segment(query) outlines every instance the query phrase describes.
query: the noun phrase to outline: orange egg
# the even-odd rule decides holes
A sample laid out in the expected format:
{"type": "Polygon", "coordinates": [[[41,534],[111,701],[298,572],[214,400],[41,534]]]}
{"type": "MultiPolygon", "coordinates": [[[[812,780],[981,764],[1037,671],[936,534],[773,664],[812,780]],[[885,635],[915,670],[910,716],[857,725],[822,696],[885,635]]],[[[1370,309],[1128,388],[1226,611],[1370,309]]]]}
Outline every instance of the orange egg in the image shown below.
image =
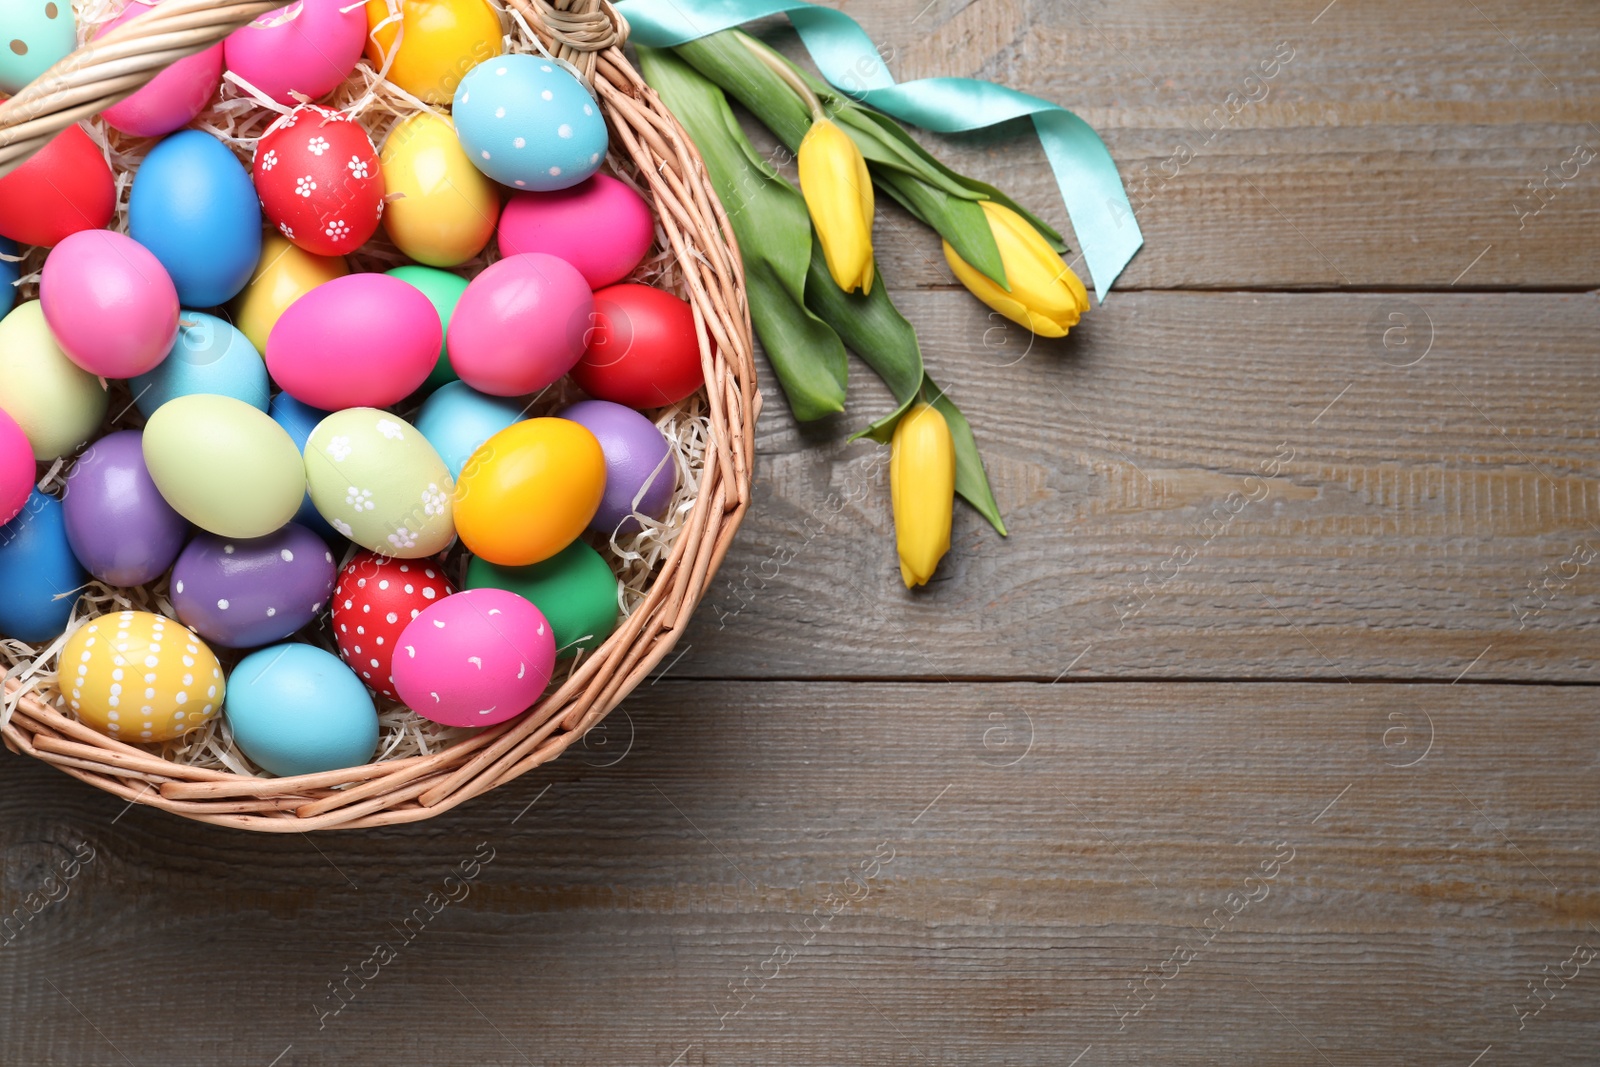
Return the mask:
{"type": "Polygon", "coordinates": [[[561,418],[537,418],[514,424],[490,438],[468,459],[455,486],[454,515],[457,532],[465,546],[478,557],[502,566],[526,566],[550,558],[572,543],[584,530],[599,509],[606,485],[605,459],[598,440],[586,427],[561,418]]]}

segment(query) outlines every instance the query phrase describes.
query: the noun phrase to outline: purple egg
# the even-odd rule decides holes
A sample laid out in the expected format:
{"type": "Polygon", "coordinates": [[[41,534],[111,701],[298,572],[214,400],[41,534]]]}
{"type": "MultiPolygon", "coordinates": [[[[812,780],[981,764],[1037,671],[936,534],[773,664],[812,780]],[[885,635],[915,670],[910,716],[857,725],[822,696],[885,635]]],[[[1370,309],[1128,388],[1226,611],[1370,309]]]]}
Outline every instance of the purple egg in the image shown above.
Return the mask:
{"type": "Polygon", "coordinates": [[[66,534],[73,553],[88,572],[111,586],[132,587],[154,581],[171,565],[184,546],[191,527],[164,499],[150,476],[143,457],[141,430],[113,432],[95,442],[77,461],[66,482],[63,504],[66,534]]]}
{"type": "Polygon", "coordinates": [[[312,621],[330,600],[338,571],[333,556],[319,535],[292,522],[272,534],[256,539],[229,539],[207,533],[198,534],[174,564],[171,596],[179,620],[210,642],[227,648],[249,648],[284,640],[312,621]]]}
{"type": "Polygon", "coordinates": [[[629,533],[639,528],[638,520],[631,516],[635,511],[655,519],[664,518],[675,488],[676,472],[665,437],[648,418],[628,407],[601,399],[578,402],[559,413],[560,417],[582,424],[597,437],[605,458],[607,480],[602,502],[589,528],[608,537],[615,532],[629,533]]]}

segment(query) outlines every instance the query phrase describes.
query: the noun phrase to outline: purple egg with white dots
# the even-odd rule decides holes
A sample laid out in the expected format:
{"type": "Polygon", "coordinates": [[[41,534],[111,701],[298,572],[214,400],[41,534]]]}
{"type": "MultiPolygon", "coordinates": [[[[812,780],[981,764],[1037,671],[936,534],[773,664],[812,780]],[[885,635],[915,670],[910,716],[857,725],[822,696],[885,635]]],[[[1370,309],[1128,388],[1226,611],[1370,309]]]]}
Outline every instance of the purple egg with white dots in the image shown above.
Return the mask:
{"type": "Polygon", "coordinates": [[[548,57],[515,54],[500,56],[478,65],[461,80],[453,99],[452,115],[460,141],[476,168],[495,181],[524,191],[550,191],[570,188],[597,172],[608,150],[608,132],[597,103],[578,79],[548,57]]]}
{"type": "Polygon", "coordinates": [[[212,644],[230,648],[252,648],[283,640],[313,621],[332,599],[338,567],[324,540],[306,528],[292,522],[272,534],[256,539],[230,539],[207,533],[197,535],[179,557],[172,571],[171,597],[178,619],[212,644]]]}

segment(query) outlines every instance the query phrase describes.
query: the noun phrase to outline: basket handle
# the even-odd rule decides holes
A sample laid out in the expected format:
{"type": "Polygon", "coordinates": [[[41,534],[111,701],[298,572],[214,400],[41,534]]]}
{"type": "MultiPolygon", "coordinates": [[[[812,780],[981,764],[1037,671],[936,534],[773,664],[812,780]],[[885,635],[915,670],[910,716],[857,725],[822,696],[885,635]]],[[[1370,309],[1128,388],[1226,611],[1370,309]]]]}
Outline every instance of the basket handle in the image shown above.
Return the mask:
{"type": "MultiPolygon", "coordinates": [[[[135,92],[171,64],[213,46],[240,27],[285,5],[281,0],[166,0],[135,20],[125,23],[62,59],[15,96],[0,105],[0,178],[19,166],[67,127],[98,113],[135,92]]],[[[590,80],[599,51],[624,43],[628,24],[603,0],[504,0],[519,11],[553,45],[558,56],[576,66],[590,80]]]]}

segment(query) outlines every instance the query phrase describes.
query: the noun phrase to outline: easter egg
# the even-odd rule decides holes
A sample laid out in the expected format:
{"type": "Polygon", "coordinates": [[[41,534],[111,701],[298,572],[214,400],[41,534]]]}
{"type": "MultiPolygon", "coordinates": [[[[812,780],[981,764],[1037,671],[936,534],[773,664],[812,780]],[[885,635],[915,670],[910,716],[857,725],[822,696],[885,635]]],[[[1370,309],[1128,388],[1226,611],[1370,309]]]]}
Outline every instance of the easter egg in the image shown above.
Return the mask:
{"type": "Polygon", "coordinates": [[[165,501],[150,475],[143,456],[141,431],[124,429],[101,438],[79,457],[66,481],[62,503],[68,539],[75,556],[93,576],[115,587],[134,587],[153,581],[171,566],[189,537],[189,524],[165,501]]]}
{"type": "Polygon", "coordinates": [[[0,409],[0,526],[8,522],[21,511],[33,490],[36,476],[36,464],[29,441],[19,425],[4,409],[0,409]]]}
{"type": "Polygon", "coordinates": [[[584,181],[598,170],[608,149],[608,131],[594,98],[575,76],[545,57],[515,53],[479,65],[464,77],[454,95],[453,116],[461,142],[474,166],[494,180],[517,189],[540,191],[565,189],[584,181]]]}
{"type": "Polygon", "coordinates": [[[279,104],[294,106],[297,92],[312,100],[328,95],[350,75],[362,55],[366,37],[366,18],[359,6],[352,7],[349,0],[301,0],[261,16],[229,36],[224,43],[227,68],[279,104]]]}
{"type": "MultiPolygon", "coordinates": [[[[439,317],[441,328],[446,334],[455,309],[468,284],[465,278],[445,270],[415,265],[405,265],[386,272],[391,276],[406,282],[421,291],[433,305],[439,317]]],[[[422,388],[427,392],[458,379],[449,360],[447,345],[441,341],[440,351],[434,366],[422,388]]]]}
{"type": "Polygon", "coordinates": [[[538,251],[558,256],[575,266],[594,290],[621,281],[638,266],[653,245],[655,221],[649,206],[633,189],[610,175],[597,174],[567,189],[543,193],[513,193],[498,224],[498,243],[502,257],[538,251]]]}
{"type": "Polygon", "coordinates": [[[266,218],[291,242],[318,256],[339,256],[357,250],[376,232],[384,207],[385,188],[378,157],[364,128],[339,112],[315,105],[304,105],[272,125],[257,143],[253,165],[254,180],[266,218]]]}
{"type": "Polygon", "coordinates": [[[669,454],[669,445],[656,425],[633,409],[607,401],[591,400],[571,405],[558,414],[589,429],[600,443],[606,462],[605,494],[589,528],[607,537],[640,529],[635,512],[660,521],[666,514],[676,483],[676,470],[669,454]]]}
{"type": "Polygon", "coordinates": [[[267,535],[291,520],[302,502],[306,487],[304,466],[291,438],[270,416],[236,398],[196,393],[174,399],[156,410],[145,425],[143,446],[146,465],[162,495],[175,510],[201,529],[226,537],[249,538],[267,535]]]}
{"type": "Polygon", "coordinates": [[[393,53],[387,80],[429,104],[448,104],[462,78],[477,65],[503,52],[502,29],[494,11],[485,0],[399,0],[401,19],[392,22],[388,0],[368,0],[366,6],[369,34],[366,52],[374,69],[380,69],[393,53]]]}
{"type": "MultiPolygon", "coordinates": [[[[108,124],[124,133],[141,137],[163,136],[186,126],[202,112],[220,85],[223,67],[223,46],[219,44],[169,65],[143,87],[101,113],[108,124]]],[[[138,18],[159,4],[161,0],[131,0],[122,13],[105,23],[96,34],[97,38],[115,28],[138,18]]]]}
{"type": "Polygon", "coordinates": [[[226,722],[241,751],[262,769],[279,776],[304,775],[361,765],[371,760],[380,735],[377,714],[371,698],[355,675],[331,653],[307,644],[286,644],[262,649],[244,658],[234,669],[230,680],[226,722]]]}
{"type": "Polygon", "coordinates": [[[334,593],[331,620],[340,657],[373,689],[389,697],[396,697],[392,675],[392,659],[401,631],[428,606],[456,592],[444,576],[441,568],[429,561],[391,559],[368,551],[356,554],[340,571],[334,593]]]}
{"type": "Polygon", "coordinates": [[[39,301],[23,302],[0,322],[0,405],[20,426],[31,443],[36,460],[50,460],[69,454],[87,441],[99,427],[110,403],[102,381],[67,358],[51,333],[39,301]]]}
{"type": "Polygon", "coordinates": [[[286,309],[299,298],[325,282],[348,275],[348,267],[343,258],[316,256],[298,247],[276,231],[264,234],[260,260],[246,287],[234,303],[234,323],[258,353],[265,352],[271,330],[286,309]]]}
{"type": "Polygon", "coordinates": [[[457,477],[472,454],[492,436],[526,416],[526,406],[521,400],[487,396],[458,381],[443,386],[422,405],[416,420],[416,427],[441,456],[453,477],[457,477]]]}
{"type": "Polygon", "coordinates": [[[0,237],[0,317],[11,311],[17,298],[16,284],[20,275],[18,246],[8,238],[0,237]]]}
{"type": "Polygon", "coordinates": [[[306,528],[292,523],[260,539],[232,540],[203,533],[193,539],[173,564],[171,598],[178,618],[210,642],[226,648],[252,648],[285,639],[314,620],[332,596],[337,569],[334,558],[321,538],[306,528]]]}
{"type": "Polygon", "coordinates": [[[0,93],[15,94],[77,48],[76,29],[70,0],[0,0],[0,35],[5,46],[0,48],[0,93]]]}
{"type": "Polygon", "coordinates": [[[427,719],[447,725],[464,727],[487,726],[515,717],[533,705],[546,688],[555,663],[555,644],[551,629],[539,609],[520,596],[498,589],[484,588],[454,594],[425,609],[400,635],[393,663],[393,682],[401,700],[427,719]]]}
{"type": "Polygon", "coordinates": [[[7,175],[0,177],[0,235],[29,246],[52,247],[71,233],[106,227],[115,211],[116,189],[110,167],[101,151],[79,125],[70,126],[55,137],[46,146],[7,175]]]}
{"type": "Polygon", "coordinates": [[[497,188],[470,163],[449,120],[432,112],[420,112],[398,124],[386,139],[380,159],[386,192],[401,195],[387,205],[382,224],[397,247],[413,260],[436,268],[460,265],[479,254],[493,235],[501,208],[497,188]]]}
{"type": "Polygon", "coordinates": [[[271,395],[267,372],[258,352],[240,331],[224,320],[202,312],[184,310],[180,312],[178,333],[170,352],[154,370],[130,380],[138,409],[147,417],[169,400],[192,394],[212,394],[233,397],[265,412],[271,395]]]}
{"type": "Polygon", "coordinates": [[[425,295],[404,281],[384,274],[364,273],[338,278],[317,287],[290,306],[272,329],[266,351],[266,367],[279,386],[305,404],[329,410],[363,406],[382,407],[397,403],[423,385],[438,360],[443,334],[438,313],[425,295]]]}
{"type": "Polygon", "coordinates": [[[412,559],[433,555],[447,548],[455,536],[451,499],[454,483],[441,457],[415,428],[397,416],[372,408],[352,408],[331,413],[313,431],[304,450],[305,471],[315,507],[340,534],[364,547],[389,556],[412,559]]]}
{"type": "Polygon", "coordinates": [[[250,279],[260,258],[262,213],[250,176],[231,151],[213,136],[198,130],[183,130],[164,139],[153,148],[140,165],[131,188],[128,212],[130,235],[158,258],[171,276],[183,306],[205,309],[223,304],[239,293],[250,279]]]}
{"type": "Polygon", "coordinates": [[[135,240],[110,230],[94,230],[72,234],[57,245],[45,260],[40,283],[40,301],[44,316],[65,355],[86,371],[104,378],[129,378],[149,371],[165,358],[177,335],[179,302],[174,283],[157,257],[135,240]]]}
{"type": "Polygon", "coordinates": [[[136,744],[171,740],[206,724],[217,715],[225,698],[225,682],[219,662],[202,640],[180,623],[148,612],[127,611],[99,616],[77,629],[65,643],[60,657],[60,685],[69,707],[85,725],[120,740],[136,744]]]}
{"type": "MultiPolygon", "coordinates": [[[[297,450],[302,453],[312,431],[330,412],[305,405],[286,393],[279,393],[270,403],[269,414],[289,435],[297,450]]],[[[345,542],[316,509],[308,488],[293,521],[314,531],[327,542],[341,549],[345,542]]]]}
{"type": "Polygon", "coordinates": [[[508,257],[491,265],[472,280],[458,302],[446,336],[451,364],[457,375],[478,391],[499,396],[518,396],[537,392],[564,376],[583,354],[594,298],[581,274],[566,261],[539,252],[508,257]]]}
{"type": "Polygon", "coordinates": [[[467,589],[496,588],[512,592],[530,601],[544,614],[551,627],[559,658],[570,658],[581,649],[598,647],[614,630],[620,617],[619,582],[601,554],[580,539],[550,559],[525,567],[501,567],[474,556],[468,564],[465,585],[467,589]]]}
{"type": "Polygon", "coordinates": [[[594,314],[586,351],[571,371],[572,378],[589,396],[641,409],[677,404],[705,384],[693,312],[685,301],[662,290],[639,284],[618,284],[596,292],[594,314]]]}
{"type": "Polygon", "coordinates": [[[516,423],[490,438],[468,461],[456,485],[454,519],[462,541],[471,552],[491,562],[507,566],[523,566],[551,558],[578,537],[593,518],[605,492],[605,459],[597,438],[585,427],[564,419],[538,418],[516,423]]]}
{"type": "Polygon", "coordinates": [[[69,547],[61,502],[34,489],[20,513],[0,528],[0,634],[35,645],[52,641],[65,630],[78,597],[72,594],[89,579],[69,547]]]}

